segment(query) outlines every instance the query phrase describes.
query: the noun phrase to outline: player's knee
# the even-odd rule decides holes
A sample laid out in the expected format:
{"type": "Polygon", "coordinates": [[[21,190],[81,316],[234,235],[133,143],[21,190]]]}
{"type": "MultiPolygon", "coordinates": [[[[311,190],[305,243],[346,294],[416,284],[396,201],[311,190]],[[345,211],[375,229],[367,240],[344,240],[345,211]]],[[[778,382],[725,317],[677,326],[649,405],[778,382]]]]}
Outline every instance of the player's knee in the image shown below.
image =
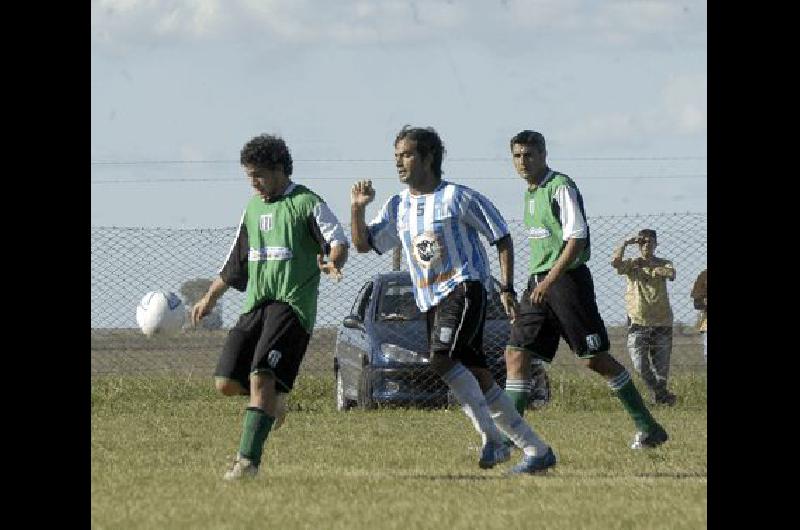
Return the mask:
{"type": "Polygon", "coordinates": [[[245,393],[244,389],[241,384],[237,381],[231,379],[221,378],[215,378],[215,384],[216,390],[220,393],[226,396],[230,396],[241,395],[245,393]]]}
{"type": "Polygon", "coordinates": [[[622,367],[608,352],[601,352],[590,358],[582,359],[583,365],[593,371],[604,376],[613,375],[619,372],[622,367]]]}

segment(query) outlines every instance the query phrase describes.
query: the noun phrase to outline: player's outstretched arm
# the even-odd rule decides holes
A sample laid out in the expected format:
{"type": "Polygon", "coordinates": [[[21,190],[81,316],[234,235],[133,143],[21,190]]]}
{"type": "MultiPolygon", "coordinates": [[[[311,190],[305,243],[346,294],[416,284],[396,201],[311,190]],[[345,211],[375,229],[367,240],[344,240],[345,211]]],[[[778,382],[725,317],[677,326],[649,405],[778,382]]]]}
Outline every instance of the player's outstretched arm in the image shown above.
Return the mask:
{"type": "Polygon", "coordinates": [[[351,189],[351,237],[353,244],[358,252],[362,253],[369,252],[370,248],[368,240],[368,232],[365,219],[365,213],[366,205],[373,201],[375,195],[375,191],[372,187],[371,180],[362,180],[355,183],[351,189]]]}
{"type": "Polygon", "coordinates": [[[229,287],[220,277],[216,277],[204,295],[192,308],[190,315],[190,319],[193,327],[205,316],[211,312],[217,301],[229,287]]]}

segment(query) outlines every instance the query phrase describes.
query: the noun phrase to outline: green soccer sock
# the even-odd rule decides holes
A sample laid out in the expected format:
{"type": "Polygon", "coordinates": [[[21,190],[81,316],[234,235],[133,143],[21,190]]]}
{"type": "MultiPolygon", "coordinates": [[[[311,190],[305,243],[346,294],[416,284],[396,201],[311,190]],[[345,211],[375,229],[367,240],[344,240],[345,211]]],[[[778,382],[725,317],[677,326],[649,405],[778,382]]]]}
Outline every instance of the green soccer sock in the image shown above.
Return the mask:
{"type": "Polygon", "coordinates": [[[531,392],[531,380],[515,380],[507,379],[506,384],[505,391],[513,403],[515,408],[520,415],[524,417],[524,415],[531,392]]]}
{"type": "Polygon", "coordinates": [[[250,459],[257,467],[260,463],[264,444],[275,419],[267,414],[262,410],[256,407],[248,407],[245,412],[242,435],[240,440],[239,453],[241,456],[250,459]]]}
{"type": "Polygon", "coordinates": [[[643,432],[649,432],[656,424],[655,420],[648,409],[633,382],[628,371],[624,370],[608,382],[609,386],[615,393],[634,422],[637,429],[643,432]]]}

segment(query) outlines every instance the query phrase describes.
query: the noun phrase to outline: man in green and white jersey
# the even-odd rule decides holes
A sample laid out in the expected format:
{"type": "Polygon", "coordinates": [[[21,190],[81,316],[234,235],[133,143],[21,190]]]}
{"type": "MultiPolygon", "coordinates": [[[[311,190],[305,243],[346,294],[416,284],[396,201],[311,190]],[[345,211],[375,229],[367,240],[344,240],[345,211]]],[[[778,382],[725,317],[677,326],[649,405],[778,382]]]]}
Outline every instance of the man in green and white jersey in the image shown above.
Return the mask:
{"type": "Polygon", "coordinates": [[[550,363],[554,358],[560,337],[564,338],[570,348],[589,369],[601,375],[620,400],[638,428],[631,448],[653,447],[667,441],[667,433],[655,420],[644,403],[627,370],[609,354],[610,345],[606,328],[597,308],[592,277],[586,263],[590,257],[590,235],[581,194],[573,180],[547,167],[545,139],[541,133],[525,130],[512,137],[510,144],[515,169],[526,182],[524,221],[526,226],[530,252],[529,281],[520,301],[520,309],[514,321],[505,354],[507,369],[506,391],[520,412],[524,411],[530,391],[530,377],[531,355],[550,363]]]}
{"type": "Polygon", "coordinates": [[[261,135],[249,141],[241,150],[240,161],[256,193],[247,204],[241,219],[238,232],[224,264],[207,292],[192,308],[191,319],[194,324],[213,309],[216,302],[229,287],[246,292],[246,299],[239,319],[228,335],[215,372],[216,389],[225,395],[249,395],[238,453],[231,468],[224,477],[227,481],[257,475],[264,445],[270,430],[279,426],[283,416],[285,397],[291,391],[314,326],[320,273],[329,274],[338,281],[347,258],[348,243],[340,223],[322,199],[306,187],[292,182],[292,157],[284,141],[277,136],[261,135]]]}

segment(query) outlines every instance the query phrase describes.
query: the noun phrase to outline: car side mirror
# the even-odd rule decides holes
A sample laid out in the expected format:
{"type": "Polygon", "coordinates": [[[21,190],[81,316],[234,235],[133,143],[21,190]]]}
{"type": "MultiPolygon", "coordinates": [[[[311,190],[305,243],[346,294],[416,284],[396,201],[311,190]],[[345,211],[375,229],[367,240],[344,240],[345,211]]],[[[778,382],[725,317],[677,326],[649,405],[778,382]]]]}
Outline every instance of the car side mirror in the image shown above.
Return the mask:
{"type": "Polygon", "coordinates": [[[343,319],[343,323],[344,327],[348,328],[357,329],[362,329],[363,325],[362,321],[357,317],[353,315],[349,315],[343,319]]]}

